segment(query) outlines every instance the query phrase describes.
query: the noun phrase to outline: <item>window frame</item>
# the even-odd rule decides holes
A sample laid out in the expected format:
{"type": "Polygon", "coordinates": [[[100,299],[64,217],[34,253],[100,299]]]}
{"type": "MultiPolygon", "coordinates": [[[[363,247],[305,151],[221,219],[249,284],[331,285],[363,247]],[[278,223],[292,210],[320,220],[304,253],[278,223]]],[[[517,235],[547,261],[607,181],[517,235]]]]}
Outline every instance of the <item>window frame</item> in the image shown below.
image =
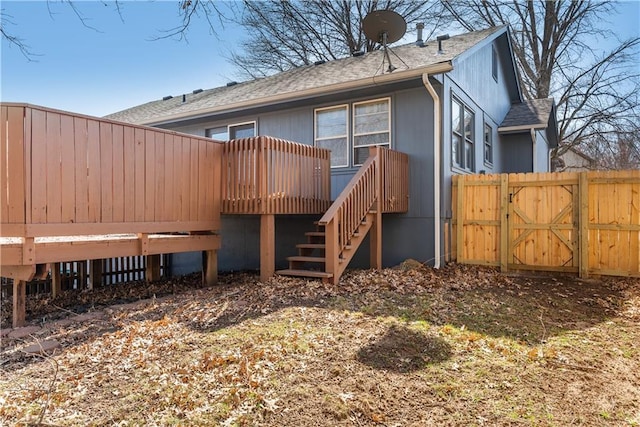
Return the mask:
{"type": "Polygon", "coordinates": [[[493,127],[486,122],[484,122],[483,133],[483,152],[484,164],[488,166],[493,166],[493,151],[494,144],[493,131],[493,127]],[[487,134],[489,138],[487,139],[487,134]]]}
{"type": "Polygon", "coordinates": [[[231,138],[231,129],[235,127],[238,127],[251,124],[253,125],[253,133],[254,133],[253,137],[257,136],[258,135],[257,128],[257,122],[258,121],[254,120],[252,121],[248,121],[229,124],[227,127],[227,133],[229,140],[236,139],[238,138],[231,138]]]}
{"type": "Polygon", "coordinates": [[[210,128],[206,128],[205,131],[205,137],[220,141],[226,141],[230,138],[228,138],[229,134],[229,130],[227,125],[223,125],[225,126],[215,126],[210,128]],[[216,130],[220,130],[221,129],[225,129],[226,133],[226,138],[224,139],[217,139],[212,137],[210,131],[216,130]]]}
{"type": "Polygon", "coordinates": [[[392,108],[390,95],[389,97],[385,97],[355,102],[352,103],[352,138],[353,142],[351,147],[352,153],[353,165],[354,167],[363,165],[360,163],[355,163],[356,157],[356,149],[359,148],[375,146],[387,146],[390,150],[392,146],[391,118],[392,120],[391,114],[392,108]],[[381,103],[382,101],[386,101],[387,107],[387,131],[381,131],[361,133],[356,134],[355,125],[356,127],[356,106],[359,105],[366,104],[381,103]],[[388,133],[388,142],[381,144],[362,144],[356,145],[355,141],[357,136],[384,134],[384,133],[388,133]]]}
{"type": "Polygon", "coordinates": [[[314,146],[318,148],[318,141],[341,138],[345,138],[346,152],[346,164],[334,165],[330,165],[331,169],[338,168],[348,168],[351,162],[350,153],[351,142],[350,141],[350,133],[349,110],[350,104],[346,103],[347,104],[339,104],[318,108],[314,108],[313,124],[314,130],[314,146]],[[318,138],[318,133],[317,118],[319,112],[330,110],[337,110],[339,109],[344,109],[345,123],[345,129],[346,133],[343,135],[333,135],[329,137],[318,138]]]}
{"type": "Polygon", "coordinates": [[[476,136],[475,121],[476,115],[475,111],[471,108],[459,98],[452,94],[451,99],[450,118],[449,122],[451,127],[450,140],[451,166],[462,171],[471,172],[475,172],[475,154],[476,136]],[[454,109],[457,105],[459,107],[460,127],[460,131],[453,128],[453,119],[454,109]],[[469,113],[471,117],[470,135],[468,138],[465,129],[465,121],[466,113],[469,113]],[[456,149],[457,156],[454,156],[454,137],[458,137],[460,144],[456,149]],[[470,160],[467,157],[467,144],[472,145],[470,150],[471,156],[470,160]]]}

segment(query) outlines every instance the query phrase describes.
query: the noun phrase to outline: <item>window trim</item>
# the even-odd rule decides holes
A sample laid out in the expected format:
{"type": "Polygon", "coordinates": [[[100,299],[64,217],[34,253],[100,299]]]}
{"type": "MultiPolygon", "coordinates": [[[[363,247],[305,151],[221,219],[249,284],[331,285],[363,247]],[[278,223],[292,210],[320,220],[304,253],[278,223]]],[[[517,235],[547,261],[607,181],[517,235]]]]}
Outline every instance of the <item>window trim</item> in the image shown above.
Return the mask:
{"type": "Polygon", "coordinates": [[[353,127],[352,131],[353,141],[351,149],[353,150],[353,167],[360,166],[363,164],[361,163],[355,164],[355,152],[356,148],[360,148],[374,146],[388,146],[390,150],[392,147],[391,115],[392,108],[390,95],[389,97],[385,97],[355,102],[352,103],[352,119],[353,127]],[[388,106],[387,117],[388,127],[386,131],[382,131],[363,133],[356,134],[355,128],[356,118],[356,106],[358,105],[374,103],[382,101],[386,101],[388,106]],[[357,136],[382,134],[387,132],[389,136],[389,142],[384,144],[360,144],[356,146],[355,141],[357,136]]]}
{"type": "Polygon", "coordinates": [[[339,104],[318,108],[314,108],[313,122],[314,132],[314,146],[317,147],[317,141],[340,138],[345,138],[346,144],[346,164],[336,165],[331,165],[331,169],[342,168],[346,168],[350,167],[351,158],[350,157],[350,149],[351,145],[350,136],[350,131],[349,110],[350,104],[346,103],[347,104],[339,104]],[[343,107],[345,114],[345,126],[346,134],[342,135],[334,135],[330,137],[318,138],[317,121],[317,113],[322,111],[342,109],[343,107]]]}
{"type": "Polygon", "coordinates": [[[449,122],[451,128],[450,131],[450,147],[451,165],[452,169],[456,169],[461,171],[474,173],[475,169],[475,163],[476,135],[475,122],[476,116],[476,112],[452,92],[451,97],[451,102],[449,122]],[[460,108],[460,124],[462,133],[460,133],[453,128],[453,116],[454,106],[457,104],[460,108]],[[464,131],[465,111],[467,111],[472,115],[471,135],[468,140],[464,131]],[[461,142],[460,146],[457,147],[462,164],[458,163],[453,155],[454,135],[459,137],[461,142]],[[467,141],[472,145],[471,154],[472,154],[471,165],[467,165],[466,150],[467,141]]]}
{"type": "Polygon", "coordinates": [[[494,144],[493,131],[493,127],[485,121],[483,128],[483,154],[484,164],[488,166],[493,166],[493,152],[494,144]],[[485,135],[489,135],[489,140],[488,142],[485,135]],[[489,159],[487,159],[487,152],[490,154],[489,159]],[[487,134],[487,128],[489,131],[487,134]]]}
{"type": "Polygon", "coordinates": [[[258,121],[254,120],[253,121],[249,121],[234,123],[227,125],[227,133],[230,141],[231,139],[231,128],[233,127],[237,127],[246,125],[251,124],[253,125],[254,133],[254,137],[258,135],[257,126],[257,122],[258,121]]]}

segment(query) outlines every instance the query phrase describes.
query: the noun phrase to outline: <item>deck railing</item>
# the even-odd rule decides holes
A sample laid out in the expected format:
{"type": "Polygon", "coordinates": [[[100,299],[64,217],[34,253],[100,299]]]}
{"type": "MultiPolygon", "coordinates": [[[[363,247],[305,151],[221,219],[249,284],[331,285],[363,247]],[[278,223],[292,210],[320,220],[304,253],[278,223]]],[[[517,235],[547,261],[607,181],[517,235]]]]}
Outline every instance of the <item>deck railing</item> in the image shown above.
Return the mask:
{"type": "Polygon", "coordinates": [[[381,169],[383,176],[381,183],[382,187],[382,213],[399,213],[408,211],[409,203],[409,181],[408,177],[409,159],[408,155],[404,153],[392,150],[382,148],[380,151],[380,157],[381,169]]]}
{"type": "Polygon", "coordinates": [[[325,228],[326,243],[325,256],[325,271],[333,274],[333,280],[337,281],[357,249],[355,242],[359,245],[363,239],[362,232],[367,233],[372,223],[367,220],[367,216],[371,216],[371,220],[379,222],[381,213],[404,212],[408,211],[408,158],[406,154],[376,146],[370,148],[370,155],[339,196],[318,223],[325,228]]]}
{"type": "Polygon", "coordinates": [[[127,233],[146,233],[218,230],[220,215],[220,168],[212,166],[221,158],[223,145],[210,139],[132,125],[23,104],[1,104],[0,109],[0,165],[0,220],[2,237],[27,237],[127,233]]]}
{"type": "Polygon", "coordinates": [[[330,206],[330,151],[324,149],[265,136],[228,141],[224,146],[222,168],[222,212],[228,214],[301,214],[322,213],[330,206]]]}

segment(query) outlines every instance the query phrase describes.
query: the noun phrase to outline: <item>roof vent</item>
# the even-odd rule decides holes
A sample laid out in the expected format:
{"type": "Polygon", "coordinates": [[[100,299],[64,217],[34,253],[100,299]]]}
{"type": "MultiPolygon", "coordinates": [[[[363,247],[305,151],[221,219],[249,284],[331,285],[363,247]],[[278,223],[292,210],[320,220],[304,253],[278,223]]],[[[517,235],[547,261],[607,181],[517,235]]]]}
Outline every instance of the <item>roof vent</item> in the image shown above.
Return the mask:
{"type": "Polygon", "coordinates": [[[182,97],[182,103],[186,103],[186,94],[183,94],[182,97]]]}
{"type": "Polygon", "coordinates": [[[416,25],[417,35],[417,39],[415,43],[418,47],[424,47],[423,34],[423,30],[426,24],[422,23],[417,23],[416,25]]]}
{"type": "Polygon", "coordinates": [[[436,37],[438,38],[437,39],[438,45],[438,50],[437,54],[444,54],[444,51],[442,47],[442,41],[447,40],[451,37],[447,34],[436,37]]]}
{"type": "Polygon", "coordinates": [[[361,50],[356,51],[352,52],[352,56],[355,57],[363,56],[364,54],[365,53],[361,50]]]}
{"type": "Polygon", "coordinates": [[[323,60],[317,60],[319,61],[315,61],[314,64],[315,65],[317,65],[315,66],[323,64],[327,61],[323,60]]]}
{"type": "Polygon", "coordinates": [[[238,84],[238,82],[234,81],[230,81],[232,82],[229,82],[225,85],[228,87],[234,86],[238,84]]]}
{"type": "Polygon", "coordinates": [[[167,96],[165,96],[161,99],[164,101],[168,100],[173,98],[173,96],[169,95],[167,96]]]}
{"type": "Polygon", "coordinates": [[[194,94],[198,94],[204,91],[202,90],[204,89],[195,89],[197,90],[193,90],[192,93],[194,94]]]}

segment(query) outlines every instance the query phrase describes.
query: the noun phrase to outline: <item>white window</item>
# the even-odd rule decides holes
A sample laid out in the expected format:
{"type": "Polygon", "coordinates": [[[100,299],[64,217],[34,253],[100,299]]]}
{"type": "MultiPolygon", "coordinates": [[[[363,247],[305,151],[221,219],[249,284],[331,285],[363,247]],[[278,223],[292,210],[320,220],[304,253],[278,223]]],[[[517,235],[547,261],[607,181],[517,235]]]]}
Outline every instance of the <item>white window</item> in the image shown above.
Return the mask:
{"type": "Polygon", "coordinates": [[[452,135],[451,144],[452,164],[462,169],[473,171],[474,167],[474,139],[475,117],[473,112],[456,99],[452,97],[452,109],[451,113],[452,121],[452,135]]]}
{"type": "Polygon", "coordinates": [[[485,164],[490,165],[493,163],[493,132],[492,127],[485,123],[484,128],[484,160],[485,164]]]}
{"type": "Polygon", "coordinates": [[[244,123],[229,125],[228,129],[229,139],[235,139],[246,138],[256,136],[255,127],[255,122],[248,122],[244,123]]]}
{"type": "Polygon", "coordinates": [[[247,122],[223,126],[211,128],[205,130],[205,136],[214,139],[224,141],[233,139],[246,138],[256,136],[255,128],[256,122],[247,122]]]}
{"type": "Polygon", "coordinates": [[[219,127],[211,128],[205,130],[205,136],[216,140],[225,141],[229,139],[228,136],[228,130],[227,126],[223,126],[219,127]]]}
{"type": "Polygon", "coordinates": [[[363,164],[369,155],[369,147],[378,145],[390,147],[390,98],[386,98],[370,101],[353,103],[353,160],[354,166],[363,164]]]}
{"type": "Polygon", "coordinates": [[[318,147],[331,150],[331,167],[344,167],[349,166],[348,148],[349,144],[348,135],[348,105],[342,105],[325,108],[315,109],[314,143],[318,147]]]}

